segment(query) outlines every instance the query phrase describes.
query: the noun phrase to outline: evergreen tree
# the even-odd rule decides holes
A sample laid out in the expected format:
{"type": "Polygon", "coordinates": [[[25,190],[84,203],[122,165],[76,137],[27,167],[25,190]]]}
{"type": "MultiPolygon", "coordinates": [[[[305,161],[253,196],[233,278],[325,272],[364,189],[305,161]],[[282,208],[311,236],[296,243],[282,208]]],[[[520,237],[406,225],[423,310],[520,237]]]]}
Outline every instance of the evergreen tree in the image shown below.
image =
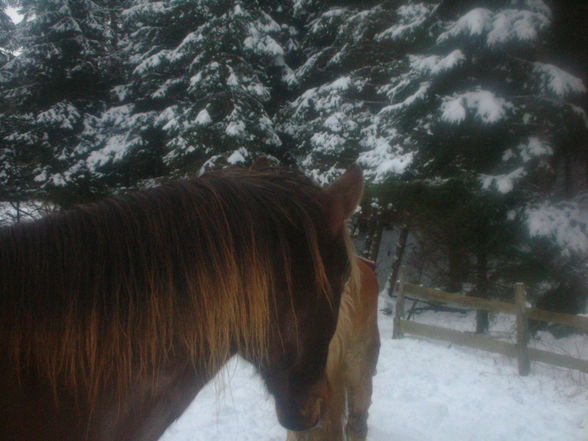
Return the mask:
{"type": "Polygon", "coordinates": [[[86,164],[97,173],[126,175],[129,185],[141,179],[166,175],[193,173],[216,165],[246,163],[253,157],[261,153],[277,156],[281,155],[281,141],[275,130],[271,115],[280,103],[273,90],[283,88],[291,74],[286,62],[291,36],[289,27],[280,25],[273,17],[286,17],[285,11],[277,2],[210,0],[155,2],[136,0],[122,14],[123,26],[128,32],[122,44],[123,55],[128,61],[128,81],[115,89],[119,102],[104,114],[100,123],[102,131],[96,148],[89,152],[86,164]]]}
{"type": "Polygon", "coordinates": [[[14,40],[15,26],[13,22],[6,12],[8,6],[6,0],[0,0],[0,66],[4,65],[8,61],[13,57],[12,52],[14,49],[14,40]]]}
{"type": "Polygon", "coordinates": [[[21,197],[32,192],[37,198],[43,195],[65,205],[79,197],[84,198],[89,191],[83,184],[88,179],[83,169],[70,169],[84,149],[84,138],[92,126],[92,121],[108,101],[110,87],[116,72],[111,58],[113,35],[111,31],[113,1],[67,0],[19,0],[17,3],[24,17],[19,26],[19,54],[3,66],[0,72],[0,99],[10,104],[12,111],[0,115],[0,126],[4,127],[0,148],[2,176],[9,181],[4,187],[21,197]],[[63,189],[68,184],[76,184],[73,188],[63,189]]]}
{"type": "MultiPolygon", "coordinates": [[[[531,244],[548,241],[553,263],[563,252],[575,256],[576,270],[568,269],[566,275],[583,267],[588,252],[586,208],[582,208],[581,196],[569,190],[574,174],[573,162],[586,146],[587,114],[573,102],[586,91],[583,81],[543,58],[548,51],[552,15],[546,4],[541,0],[465,1],[434,1],[376,2],[315,5],[314,12],[306,16],[307,36],[302,44],[308,60],[295,71],[300,84],[310,84],[284,113],[282,129],[291,137],[299,163],[328,180],[343,163],[357,158],[371,179],[382,187],[374,193],[386,194],[386,186],[404,190],[411,209],[395,210],[418,221],[422,230],[435,235],[439,247],[447,250],[449,279],[467,280],[467,274],[455,275],[465,260],[472,262],[475,284],[482,286],[491,275],[497,281],[498,256],[508,253],[511,277],[515,261],[523,265],[531,244]],[[458,208],[463,201],[469,201],[462,210],[458,208]],[[529,242],[530,236],[544,239],[529,242]],[[409,197],[419,193],[421,200],[409,197]],[[405,184],[394,184],[399,177],[405,184]]],[[[540,281],[551,276],[538,273],[528,279],[540,294],[540,281]]],[[[380,197],[383,208],[398,201],[380,197]]],[[[456,287],[456,280],[448,280],[447,287],[456,287]]],[[[563,260],[556,267],[567,267],[563,260]]]]}
{"type": "MultiPolygon", "coordinates": [[[[390,2],[338,2],[336,6],[329,2],[299,1],[295,8],[298,20],[299,32],[303,37],[300,50],[303,54],[298,65],[294,66],[298,97],[280,114],[280,126],[284,139],[290,140],[291,148],[298,162],[319,180],[329,181],[350,163],[355,161],[363,150],[383,149],[383,138],[378,134],[370,132],[376,114],[384,103],[374,86],[379,82],[377,70],[396,59],[401,48],[383,47],[377,37],[391,22],[398,20],[398,8],[390,2]]],[[[391,151],[397,172],[401,172],[408,163],[408,158],[391,151]]]]}
{"type": "MultiPolygon", "coordinates": [[[[441,23],[432,46],[425,53],[409,54],[391,71],[390,82],[383,89],[391,103],[380,112],[379,128],[381,132],[393,126],[391,141],[414,153],[408,176],[414,179],[429,179],[433,185],[457,178],[475,194],[493,193],[500,197],[502,206],[508,208],[501,223],[505,225],[514,220],[526,229],[529,235],[550,238],[553,265],[558,255],[574,253],[576,270],[569,268],[560,275],[559,282],[586,263],[588,248],[586,229],[587,218],[580,205],[564,187],[570,187],[558,177],[564,174],[564,181],[571,180],[564,167],[583,148],[588,126],[585,112],[569,100],[586,91],[582,81],[554,65],[541,61],[550,26],[551,12],[542,1],[494,1],[473,9],[438,10],[441,23]]],[[[537,294],[548,273],[537,273],[532,279],[537,294]]],[[[394,35],[398,28],[394,27],[389,32],[394,35]]],[[[484,213],[478,212],[478,224],[484,213]]],[[[519,258],[525,260],[524,252],[519,258]]]]}

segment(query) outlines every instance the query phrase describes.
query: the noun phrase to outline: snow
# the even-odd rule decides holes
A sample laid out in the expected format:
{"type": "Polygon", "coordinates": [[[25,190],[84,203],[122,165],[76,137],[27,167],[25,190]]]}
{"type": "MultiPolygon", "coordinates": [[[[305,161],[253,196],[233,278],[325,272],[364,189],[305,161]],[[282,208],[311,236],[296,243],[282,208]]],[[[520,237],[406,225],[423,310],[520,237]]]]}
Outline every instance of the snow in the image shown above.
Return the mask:
{"type": "Polygon", "coordinates": [[[245,126],[243,122],[241,121],[231,121],[228,125],[225,130],[225,133],[229,136],[234,137],[238,137],[242,136],[245,132],[245,126]]]}
{"type": "Polygon", "coordinates": [[[198,43],[202,42],[205,38],[202,33],[202,32],[201,28],[197,30],[192,32],[187,35],[182,41],[178,47],[177,46],[176,52],[180,52],[184,50],[188,46],[190,46],[194,44],[194,43],[198,43]]]}
{"type": "Polygon", "coordinates": [[[152,71],[156,70],[164,63],[169,62],[170,58],[173,56],[173,52],[170,50],[162,50],[153,55],[148,57],[144,60],[133,70],[133,74],[139,76],[144,75],[152,71]]]}
{"type": "Polygon", "coordinates": [[[539,37],[550,25],[550,19],[549,10],[541,8],[539,4],[535,3],[531,10],[519,9],[505,9],[495,12],[485,8],[477,8],[473,9],[461,17],[437,38],[438,43],[443,43],[449,40],[465,37],[481,37],[488,47],[496,47],[515,42],[527,42],[532,43],[537,41],[539,37]]]}
{"type": "Polygon", "coordinates": [[[457,49],[446,56],[443,57],[435,55],[426,57],[418,56],[412,56],[410,62],[413,69],[430,74],[434,76],[448,71],[462,64],[465,60],[465,56],[461,50],[457,49]]]}
{"type": "Polygon", "coordinates": [[[313,147],[315,152],[328,153],[335,153],[339,152],[346,143],[346,139],[336,134],[329,133],[325,132],[317,132],[312,135],[310,141],[313,147]]]}
{"type": "Polygon", "coordinates": [[[544,89],[549,92],[554,94],[558,97],[565,98],[571,95],[575,95],[585,93],[587,89],[582,80],[564,71],[556,66],[551,64],[535,62],[533,70],[535,74],[539,76],[541,82],[544,89]]]}
{"type": "Polygon", "coordinates": [[[212,119],[206,109],[202,109],[198,114],[195,120],[195,123],[199,125],[207,125],[211,123],[212,119]]]}
{"type": "Polygon", "coordinates": [[[119,159],[123,157],[126,150],[126,137],[118,135],[113,135],[108,140],[103,148],[90,153],[86,161],[90,169],[93,170],[107,163],[114,158],[115,159],[119,159]]]}
{"type": "Polygon", "coordinates": [[[16,8],[12,7],[7,7],[5,11],[6,13],[11,19],[15,24],[18,24],[21,20],[22,22],[23,17],[18,11],[16,8]]]}
{"type": "Polygon", "coordinates": [[[178,111],[179,109],[177,105],[172,105],[163,110],[155,119],[154,124],[161,127],[166,131],[173,131],[179,129],[180,125],[178,119],[178,111]]]}
{"type": "Polygon", "coordinates": [[[550,7],[546,4],[544,0],[524,0],[524,3],[529,10],[542,14],[548,18],[552,18],[552,13],[550,7]]]}
{"type": "Polygon", "coordinates": [[[239,164],[244,163],[249,156],[250,156],[248,151],[244,148],[240,148],[231,153],[232,154],[227,158],[227,162],[230,164],[239,164]]]}
{"type": "Polygon", "coordinates": [[[350,87],[351,83],[351,79],[348,77],[341,77],[328,85],[324,86],[324,89],[329,91],[333,90],[337,90],[341,91],[346,90],[350,87]]]}
{"type": "Polygon", "coordinates": [[[332,18],[341,16],[347,14],[349,10],[346,8],[334,8],[325,12],[322,16],[322,17],[327,18],[332,18]]]}
{"type": "Polygon", "coordinates": [[[81,116],[76,107],[71,102],[65,101],[57,103],[45,111],[37,114],[37,123],[45,124],[50,127],[57,127],[64,129],[73,130],[75,125],[78,123],[81,116]]]}
{"type": "MultiPolygon", "coordinates": [[[[166,97],[169,93],[172,88],[179,86],[184,82],[180,79],[174,78],[165,81],[156,91],[151,94],[152,97],[156,99],[161,99],[166,97]]],[[[126,89],[123,85],[120,89],[119,87],[116,93],[119,96],[121,96],[121,89],[126,89]]],[[[123,97],[122,99],[124,99],[124,95],[123,97]]]]}
{"type": "MultiPolygon", "coordinates": [[[[384,114],[397,111],[405,108],[412,105],[419,100],[426,98],[431,86],[431,82],[425,81],[420,84],[418,89],[413,93],[404,99],[400,102],[385,107],[378,113],[384,114]]],[[[396,86],[391,88],[387,93],[390,98],[394,97],[397,91],[403,84],[402,82],[396,86]]]]}
{"type": "Polygon", "coordinates": [[[266,101],[270,99],[271,93],[270,89],[262,84],[260,83],[254,83],[254,84],[247,86],[247,90],[260,99],[266,101]]]}
{"type": "Polygon", "coordinates": [[[489,9],[483,8],[475,8],[467,13],[463,16],[445,32],[440,35],[437,42],[443,42],[449,39],[457,37],[465,34],[471,36],[482,34],[488,27],[489,20],[491,21],[493,14],[489,9]]]}
{"type": "Polygon", "coordinates": [[[527,225],[531,236],[552,238],[562,249],[564,254],[577,253],[585,254],[588,253],[588,206],[584,205],[580,196],[577,201],[573,200],[566,202],[557,203],[543,202],[527,209],[526,213],[527,221],[527,225]]]}
{"type": "Polygon", "coordinates": [[[442,120],[451,123],[458,124],[465,120],[467,114],[467,110],[473,111],[474,116],[482,122],[486,124],[496,123],[505,117],[507,110],[512,106],[506,100],[495,95],[492,91],[479,90],[462,93],[457,94],[445,99],[441,108],[442,115],[441,116],[442,120]]]}
{"type": "Polygon", "coordinates": [[[229,68],[231,72],[226,82],[228,86],[239,86],[240,82],[239,79],[235,73],[229,68]]]}
{"type": "Polygon", "coordinates": [[[312,35],[319,35],[323,34],[328,31],[329,27],[334,26],[332,25],[340,22],[339,18],[341,18],[349,13],[349,10],[346,8],[332,8],[321,15],[316,19],[311,22],[309,26],[309,33],[312,35]]]}
{"type": "Polygon", "coordinates": [[[358,126],[353,120],[349,119],[345,113],[341,112],[335,112],[326,119],[324,120],[323,124],[325,128],[327,128],[333,132],[340,132],[344,130],[353,130],[358,126]]]}
{"type": "Polygon", "coordinates": [[[275,33],[280,31],[280,26],[266,14],[264,14],[261,19],[253,23],[248,26],[248,34],[243,43],[243,47],[261,55],[266,55],[272,57],[283,57],[285,53],[283,48],[268,33],[275,33]]]}
{"type": "Polygon", "coordinates": [[[291,105],[295,112],[294,116],[296,117],[302,112],[312,107],[315,110],[322,113],[331,112],[342,110],[342,98],[343,92],[347,91],[352,85],[352,80],[348,77],[341,77],[334,81],[316,88],[311,88],[302,93],[291,105]]]}
{"type": "Polygon", "coordinates": [[[487,189],[495,188],[500,193],[504,194],[508,193],[512,191],[517,180],[519,180],[527,175],[525,171],[522,167],[516,169],[508,174],[492,176],[493,175],[481,175],[482,188],[487,189]]]}
{"type": "Polygon", "coordinates": [[[450,99],[445,101],[442,106],[442,119],[448,122],[455,123],[459,123],[466,119],[466,109],[463,104],[462,99],[457,98],[455,99],[450,99]]]}
{"type": "Polygon", "coordinates": [[[549,22],[544,15],[530,11],[507,9],[496,14],[492,27],[487,37],[487,41],[490,46],[495,46],[515,40],[522,41],[534,41],[538,39],[540,32],[549,27],[549,22]]]}
{"type": "Polygon", "coordinates": [[[376,183],[381,182],[386,178],[392,175],[402,174],[410,165],[414,158],[413,152],[404,153],[401,147],[397,145],[393,146],[384,138],[371,135],[362,144],[369,149],[359,154],[358,163],[366,168],[366,173],[373,178],[376,183]]]}
{"type": "Polygon", "coordinates": [[[526,142],[522,143],[514,149],[509,149],[504,152],[502,159],[506,161],[514,157],[518,154],[524,163],[533,159],[553,155],[553,149],[549,143],[545,140],[531,135],[526,142]]]}
{"type": "MultiPolygon", "coordinates": [[[[400,340],[391,340],[392,318],[382,315],[379,319],[382,344],[374,385],[373,403],[370,410],[368,441],[586,441],[588,437],[588,394],[585,387],[586,376],[573,376],[566,370],[534,363],[529,377],[518,377],[515,361],[498,355],[408,336],[400,340]]],[[[217,378],[203,389],[183,416],[167,430],[160,441],[286,441],[286,432],[277,421],[272,398],[265,392],[263,384],[250,365],[235,357],[217,378]]],[[[418,317],[417,321],[472,330],[473,314],[462,316],[445,313],[429,313],[418,317]]],[[[492,332],[507,332],[514,324],[499,315],[491,322],[500,329],[492,332]]]]}
{"type": "Polygon", "coordinates": [[[387,29],[376,36],[376,40],[382,40],[389,39],[394,41],[406,38],[412,33],[416,31],[425,23],[431,12],[433,6],[422,3],[413,4],[400,6],[397,11],[399,23],[387,29]]]}

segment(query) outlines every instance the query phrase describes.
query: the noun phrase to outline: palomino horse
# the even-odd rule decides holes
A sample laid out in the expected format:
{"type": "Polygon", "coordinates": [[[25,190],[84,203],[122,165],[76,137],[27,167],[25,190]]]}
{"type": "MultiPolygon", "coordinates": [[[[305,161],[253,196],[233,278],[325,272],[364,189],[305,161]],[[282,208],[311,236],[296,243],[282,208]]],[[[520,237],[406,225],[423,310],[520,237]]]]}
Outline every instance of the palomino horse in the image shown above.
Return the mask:
{"type": "Polygon", "coordinates": [[[283,169],[252,171],[226,171],[117,197],[0,231],[0,440],[5,441],[155,441],[232,355],[239,353],[256,367],[275,400],[279,422],[291,430],[310,429],[321,417],[329,397],[325,370],[329,341],[335,330],[341,293],[355,267],[344,222],[358,204],[363,187],[360,169],[353,167],[331,186],[322,190],[301,174],[283,169]]]}
{"type": "Polygon", "coordinates": [[[354,289],[354,284],[349,284],[342,296],[337,327],[329,347],[327,375],[332,387],[332,398],[322,419],[316,427],[304,432],[288,432],[288,441],[365,441],[367,434],[367,421],[372,392],[372,378],[375,373],[380,344],[377,321],[378,283],[375,273],[375,263],[359,258],[358,265],[360,272],[360,290],[354,289]]]}

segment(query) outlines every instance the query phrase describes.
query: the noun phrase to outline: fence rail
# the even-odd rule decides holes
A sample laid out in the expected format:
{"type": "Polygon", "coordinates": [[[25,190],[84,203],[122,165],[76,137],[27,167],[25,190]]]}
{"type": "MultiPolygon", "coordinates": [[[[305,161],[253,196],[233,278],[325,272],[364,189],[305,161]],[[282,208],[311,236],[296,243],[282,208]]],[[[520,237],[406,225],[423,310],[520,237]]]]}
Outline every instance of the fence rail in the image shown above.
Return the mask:
{"type": "Polygon", "coordinates": [[[516,304],[494,301],[447,292],[414,284],[406,283],[401,275],[398,284],[398,298],[396,304],[393,331],[393,338],[399,338],[405,333],[438,340],[446,341],[462,346],[479,349],[518,359],[519,375],[527,375],[530,370],[530,362],[535,361],[577,370],[588,373],[588,360],[585,360],[528,347],[528,320],[531,319],[560,324],[572,327],[588,333],[588,318],[566,314],[556,313],[526,306],[526,293],[522,284],[515,284],[514,290],[516,304]],[[445,328],[404,320],[404,300],[407,295],[419,299],[514,315],[517,322],[517,340],[516,344],[506,342],[481,335],[457,331],[445,328]]]}

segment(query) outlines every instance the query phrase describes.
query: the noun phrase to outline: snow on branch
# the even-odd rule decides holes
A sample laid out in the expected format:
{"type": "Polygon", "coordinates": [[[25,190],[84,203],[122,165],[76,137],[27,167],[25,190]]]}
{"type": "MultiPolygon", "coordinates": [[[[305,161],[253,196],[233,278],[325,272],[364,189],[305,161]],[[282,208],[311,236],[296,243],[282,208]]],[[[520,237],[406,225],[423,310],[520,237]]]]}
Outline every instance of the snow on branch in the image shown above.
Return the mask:
{"type": "Polygon", "coordinates": [[[389,40],[395,41],[405,39],[419,30],[426,22],[435,6],[422,3],[416,3],[414,4],[404,5],[398,8],[396,12],[398,16],[398,23],[382,32],[375,37],[378,41],[389,40]]]}
{"type": "Polygon", "coordinates": [[[157,2],[142,3],[132,6],[122,11],[121,16],[124,20],[135,20],[142,17],[147,16],[155,16],[164,13],[170,9],[168,2],[160,1],[155,1],[157,2]]]}
{"type": "Polygon", "coordinates": [[[482,174],[480,177],[482,188],[486,190],[496,190],[500,193],[505,194],[512,191],[516,182],[527,175],[526,171],[521,167],[509,173],[502,175],[486,175],[482,174]]]}
{"type": "Polygon", "coordinates": [[[574,76],[566,72],[554,65],[545,63],[535,62],[533,65],[533,71],[538,77],[543,91],[553,94],[560,98],[565,98],[571,95],[575,95],[585,93],[587,89],[584,83],[581,79],[574,76]]]}
{"type": "Polygon", "coordinates": [[[362,145],[368,149],[361,153],[358,158],[358,163],[366,168],[366,174],[370,177],[377,183],[392,175],[398,175],[403,173],[413,162],[414,156],[414,152],[405,152],[401,146],[397,145],[391,145],[385,138],[376,136],[369,136],[362,141],[362,145]]]}
{"type": "Polygon", "coordinates": [[[49,126],[57,127],[64,129],[73,130],[75,125],[80,121],[81,116],[77,108],[70,102],[66,101],[62,101],[49,108],[49,109],[37,115],[37,122],[49,126]]]}
{"type": "Polygon", "coordinates": [[[462,51],[457,48],[447,55],[443,56],[434,55],[425,57],[423,56],[410,56],[410,62],[411,68],[421,72],[427,73],[433,76],[446,72],[462,64],[466,58],[462,51]]]}
{"type": "MultiPolygon", "coordinates": [[[[413,93],[399,102],[385,107],[380,110],[379,115],[382,115],[388,113],[392,113],[408,107],[410,106],[419,100],[425,99],[430,90],[431,82],[425,81],[420,84],[418,89],[413,93]]],[[[398,91],[397,87],[401,85],[406,85],[401,82],[399,85],[390,89],[389,97],[393,98],[395,93],[398,91]]]]}
{"type": "Polygon", "coordinates": [[[553,148],[546,140],[533,136],[531,136],[524,142],[520,144],[515,148],[506,150],[502,157],[502,161],[508,161],[511,159],[516,157],[521,159],[525,163],[534,159],[553,155],[553,148]]]}
{"type": "Polygon", "coordinates": [[[550,21],[545,15],[539,13],[523,10],[508,9],[495,14],[493,22],[490,31],[487,36],[487,43],[491,46],[495,46],[508,43],[514,41],[536,41],[541,33],[549,27],[550,21]]]}
{"type": "Polygon", "coordinates": [[[483,8],[477,8],[470,11],[459,19],[445,32],[438,37],[438,42],[443,42],[456,37],[481,35],[483,33],[488,31],[493,18],[493,13],[489,9],[483,8]]]}
{"type": "Polygon", "coordinates": [[[506,9],[494,12],[486,8],[475,8],[461,17],[437,38],[438,43],[443,43],[450,40],[477,36],[481,38],[487,46],[494,47],[516,42],[534,42],[538,40],[541,34],[549,28],[551,22],[550,15],[538,8],[531,8],[535,10],[515,9],[506,9]]]}
{"type": "Polygon", "coordinates": [[[242,164],[246,162],[246,160],[250,158],[250,155],[247,149],[241,147],[231,153],[227,158],[227,162],[234,165],[238,164],[242,164]]]}
{"type": "Polygon", "coordinates": [[[526,213],[527,226],[530,234],[534,237],[545,237],[554,240],[559,246],[563,248],[565,254],[581,253],[584,254],[588,253],[588,195],[584,194],[571,201],[557,203],[543,202],[527,209],[526,213]]]}
{"type": "Polygon", "coordinates": [[[503,98],[497,96],[491,91],[479,90],[456,94],[450,97],[444,99],[441,108],[441,119],[446,122],[454,124],[459,124],[464,121],[469,113],[486,125],[496,123],[503,119],[512,105],[503,98]]]}

